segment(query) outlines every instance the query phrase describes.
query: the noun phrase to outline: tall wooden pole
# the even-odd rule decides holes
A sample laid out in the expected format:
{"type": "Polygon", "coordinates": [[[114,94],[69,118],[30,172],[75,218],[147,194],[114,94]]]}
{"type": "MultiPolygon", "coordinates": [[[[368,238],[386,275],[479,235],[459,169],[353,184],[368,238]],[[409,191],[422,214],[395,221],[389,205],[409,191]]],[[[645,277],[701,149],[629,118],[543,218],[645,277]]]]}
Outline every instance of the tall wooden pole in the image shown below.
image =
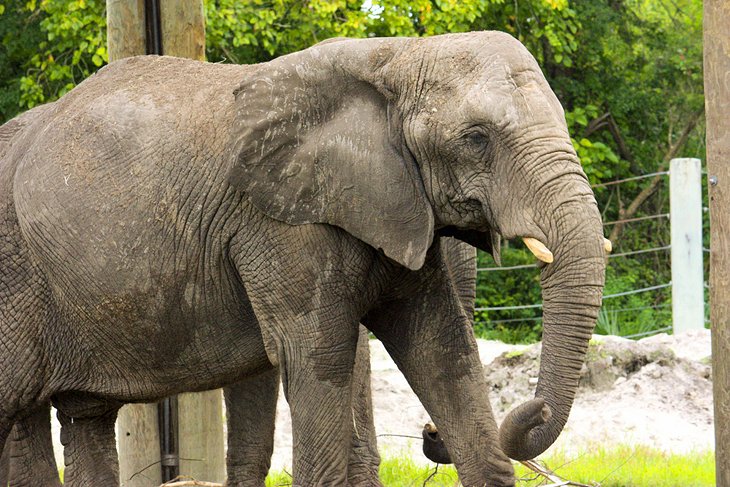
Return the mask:
{"type": "MultiPolygon", "coordinates": [[[[120,412],[117,427],[121,484],[125,487],[146,487],[159,485],[163,479],[163,465],[179,465],[180,474],[207,481],[222,482],[225,478],[224,439],[221,390],[192,394],[182,394],[178,399],[179,445],[179,458],[173,454],[161,459],[160,426],[156,405],[143,404],[127,405],[120,412]]],[[[132,56],[156,53],[205,61],[205,20],[202,0],[160,0],[153,6],[149,0],[107,0],[108,51],[110,62],[132,56]],[[150,21],[159,15],[159,25],[150,21]]]]}
{"type": "Polygon", "coordinates": [[[730,35],[730,3],[726,0],[704,0],[704,78],[707,127],[706,133],[711,223],[710,294],[712,345],[716,454],[716,486],[730,487],[730,210],[730,35]]]}
{"type": "Polygon", "coordinates": [[[146,54],[145,23],[145,0],[107,0],[107,49],[110,62],[128,57],[146,54]]]}

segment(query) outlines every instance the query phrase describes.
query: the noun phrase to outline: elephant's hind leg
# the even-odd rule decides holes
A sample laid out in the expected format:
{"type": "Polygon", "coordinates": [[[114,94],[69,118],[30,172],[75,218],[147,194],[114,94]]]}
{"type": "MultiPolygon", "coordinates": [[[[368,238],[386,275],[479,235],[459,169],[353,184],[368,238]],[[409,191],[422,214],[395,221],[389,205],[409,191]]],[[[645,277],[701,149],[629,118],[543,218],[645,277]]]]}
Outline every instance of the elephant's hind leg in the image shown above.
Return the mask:
{"type": "Polygon", "coordinates": [[[59,411],[58,418],[62,426],[61,435],[61,442],[64,447],[64,461],[65,465],[64,480],[64,485],[68,487],[93,487],[100,486],[111,487],[119,485],[119,472],[114,429],[118,409],[114,409],[98,416],[81,418],[72,418],[59,411]]]}
{"type": "Polygon", "coordinates": [[[0,200],[0,447],[4,444],[14,423],[24,418],[28,411],[33,411],[48,401],[51,386],[45,381],[49,375],[49,351],[43,347],[51,341],[47,335],[48,329],[54,329],[55,319],[49,289],[37,270],[30,261],[27,251],[20,240],[19,229],[3,220],[4,212],[0,200]]]}
{"type": "Polygon", "coordinates": [[[0,474],[0,485],[12,487],[60,487],[61,484],[52,446],[52,438],[50,424],[50,404],[47,403],[29,416],[16,423],[8,440],[3,457],[7,459],[7,471],[4,479],[0,474]]]}

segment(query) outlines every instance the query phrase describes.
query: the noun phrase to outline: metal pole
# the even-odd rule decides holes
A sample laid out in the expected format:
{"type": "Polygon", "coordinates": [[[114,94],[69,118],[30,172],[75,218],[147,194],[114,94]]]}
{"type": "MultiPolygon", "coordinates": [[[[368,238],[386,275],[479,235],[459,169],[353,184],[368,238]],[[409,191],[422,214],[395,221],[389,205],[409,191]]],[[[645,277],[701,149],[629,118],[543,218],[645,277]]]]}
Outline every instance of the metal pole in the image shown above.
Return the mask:
{"type": "MultiPolygon", "coordinates": [[[[178,404],[177,397],[173,396],[162,400],[158,405],[158,422],[160,433],[160,453],[162,473],[162,482],[168,482],[179,476],[180,466],[178,438],[178,404]]],[[[146,51],[147,55],[163,55],[160,0],[145,0],[145,17],[146,51]]]]}
{"type": "Polygon", "coordinates": [[[145,0],[145,21],[146,43],[146,53],[149,55],[162,55],[163,53],[160,4],[159,0],[145,0]]]}
{"type": "Polygon", "coordinates": [[[174,479],[179,476],[180,464],[178,441],[178,402],[176,396],[172,396],[161,401],[158,406],[158,413],[160,433],[160,453],[162,472],[162,481],[167,482],[174,479]]]}
{"type": "Polygon", "coordinates": [[[701,174],[700,160],[691,158],[671,159],[670,166],[670,206],[673,326],[675,333],[687,330],[704,328],[704,309],[702,225],[701,174]]]}

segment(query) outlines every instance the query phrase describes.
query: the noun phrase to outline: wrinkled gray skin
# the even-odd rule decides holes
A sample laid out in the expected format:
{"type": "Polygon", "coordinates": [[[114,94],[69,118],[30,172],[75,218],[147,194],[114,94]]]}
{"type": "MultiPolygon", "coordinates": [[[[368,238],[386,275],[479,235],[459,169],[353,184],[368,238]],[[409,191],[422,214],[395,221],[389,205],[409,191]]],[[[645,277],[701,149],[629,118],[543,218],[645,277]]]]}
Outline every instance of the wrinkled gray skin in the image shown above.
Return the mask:
{"type": "MultiPolygon", "coordinates": [[[[224,388],[228,419],[227,482],[228,487],[262,485],[269,470],[274,438],[274,426],[279,383],[278,371],[273,369],[224,388]]],[[[49,403],[37,411],[15,425],[0,458],[0,486],[21,487],[45,486],[61,486],[53,452],[49,419],[49,403]]],[[[380,461],[372,416],[372,399],[370,389],[370,366],[367,330],[361,326],[353,373],[353,400],[352,409],[354,426],[348,472],[348,485],[380,485],[378,470],[380,461]]],[[[472,246],[447,237],[444,241],[445,261],[467,317],[473,317],[476,279],[476,253],[472,246]]],[[[0,127],[0,165],[4,155],[24,127],[49,109],[49,105],[35,108],[0,127]]],[[[66,476],[67,480],[75,475],[73,463],[66,476]]],[[[93,431],[85,431],[81,436],[99,436],[93,431]]],[[[438,441],[438,447],[443,449],[443,441],[438,441]]],[[[93,458],[82,463],[94,462],[93,458]]]]}
{"type": "MultiPolygon", "coordinates": [[[[224,389],[228,422],[227,475],[227,486],[264,486],[273,450],[275,414],[279,387],[278,370],[272,369],[224,389]]],[[[33,415],[15,426],[0,459],[0,486],[21,487],[57,487],[61,485],[56,467],[51,441],[48,404],[33,415]],[[11,451],[13,459],[12,466],[10,460],[11,451]]],[[[372,415],[372,399],[370,387],[370,358],[367,329],[360,327],[353,377],[353,393],[352,410],[354,426],[348,470],[348,486],[381,486],[378,472],[380,460],[372,415]]],[[[476,279],[476,253],[474,247],[447,237],[444,242],[445,259],[459,296],[460,301],[468,317],[473,317],[476,279]]],[[[441,458],[448,456],[441,440],[436,448],[441,458]]],[[[10,131],[0,126],[0,136],[10,131]]],[[[35,109],[36,114],[46,108],[35,109]]],[[[25,121],[30,118],[29,114],[24,116],[25,121]]],[[[13,124],[14,129],[22,124],[13,124]]]]}
{"type": "MultiPolygon", "coordinates": [[[[570,142],[561,107],[529,53],[509,35],[486,32],[417,39],[366,39],[326,44],[255,66],[227,66],[144,56],[114,63],[72,90],[23,132],[0,171],[0,260],[0,445],[23,414],[54,399],[66,431],[71,421],[94,426],[94,431],[113,431],[109,413],[125,402],[152,401],[177,392],[221,387],[278,365],[292,413],[294,437],[294,484],[345,484],[350,449],[352,373],[360,320],[384,343],[439,429],[464,485],[515,485],[509,458],[532,458],[552,444],[566,422],[601,298],[604,264],[600,214],[570,142]],[[447,232],[486,248],[499,237],[533,236],[551,248],[556,260],[543,268],[544,340],[536,398],[513,411],[498,430],[492,415],[474,337],[446,267],[437,234],[447,232]],[[246,325],[254,313],[261,330],[246,325]]],[[[79,437],[79,444],[106,455],[114,446],[79,437]]],[[[99,485],[114,485],[117,479],[95,478],[99,485]]]]}
{"type": "MultiPolygon", "coordinates": [[[[228,487],[262,485],[269,470],[273,448],[275,413],[279,384],[278,370],[272,369],[225,388],[228,424],[227,483],[228,487]]],[[[21,487],[45,486],[61,486],[52,447],[48,403],[15,425],[0,459],[0,486],[21,487]]],[[[378,477],[379,457],[372,415],[372,400],[370,390],[370,365],[367,330],[361,326],[353,374],[353,399],[352,410],[355,427],[352,433],[352,449],[348,466],[348,485],[381,485],[378,477]]],[[[476,277],[476,255],[474,247],[447,237],[444,241],[445,259],[467,317],[473,317],[476,277]]],[[[0,128],[0,161],[21,130],[33,120],[48,110],[50,106],[41,106],[23,114],[0,128]]],[[[74,477],[75,465],[71,464],[66,472],[67,480],[74,477]]],[[[81,436],[99,436],[97,431],[78,431],[81,436]]],[[[81,462],[88,464],[96,460],[92,458],[81,462]]],[[[101,442],[114,442],[113,438],[101,442]]],[[[114,463],[107,468],[116,468],[114,463]]]]}

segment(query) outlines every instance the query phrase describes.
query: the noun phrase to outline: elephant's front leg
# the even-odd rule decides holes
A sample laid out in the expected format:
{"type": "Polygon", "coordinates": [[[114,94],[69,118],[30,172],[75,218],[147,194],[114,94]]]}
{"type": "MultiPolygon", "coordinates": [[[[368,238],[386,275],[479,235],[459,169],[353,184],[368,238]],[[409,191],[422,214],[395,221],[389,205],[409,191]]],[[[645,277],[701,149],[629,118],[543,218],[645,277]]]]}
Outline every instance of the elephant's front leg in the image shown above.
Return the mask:
{"type": "Polygon", "coordinates": [[[358,322],[353,316],[348,317],[341,303],[336,301],[337,293],[326,289],[316,290],[316,297],[307,292],[292,292],[286,289],[281,296],[275,296],[270,288],[259,292],[255,289],[248,292],[261,327],[269,359],[279,367],[283,388],[291,410],[293,439],[293,485],[346,485],[352,427],[351,394],[352,375],[358,332],[358,322]]]}
{"type": "Polygon", "coordinates": [[[355,487],[365,486],[378,487],[382,485],[379,478],[379,472],[380,458],[377,447],[377,441],[373,418],[369,338],[367,328],[360,326],[353,376],[352,414],[353,418],[352,446],[348,470],[348,485],[355,487]]]}
{"type": "Polygon", "coordinates": [[[437,426],[453,459],[463,486],[513,486],[515,481],[511,463],[499,446],[497,428],[487,395],[489,389],[485,380],[473,332],[445,268],[430,258],[420,272],[424,276],[410,297],[396,297],[368,314],[364,322],[383,343],[437,426]]]}
{"type": "Polygon", "coordinates": [[[357,322],[345,323],[311,316],[294,325],[302,328],[295,333],[289,333],[277,346],[283,388],[291,409],[293,440],[293,485],[344,485],[347,481],[347,476],[352,426],[351,395],[351,383],[357,336],[357,322]]]}

